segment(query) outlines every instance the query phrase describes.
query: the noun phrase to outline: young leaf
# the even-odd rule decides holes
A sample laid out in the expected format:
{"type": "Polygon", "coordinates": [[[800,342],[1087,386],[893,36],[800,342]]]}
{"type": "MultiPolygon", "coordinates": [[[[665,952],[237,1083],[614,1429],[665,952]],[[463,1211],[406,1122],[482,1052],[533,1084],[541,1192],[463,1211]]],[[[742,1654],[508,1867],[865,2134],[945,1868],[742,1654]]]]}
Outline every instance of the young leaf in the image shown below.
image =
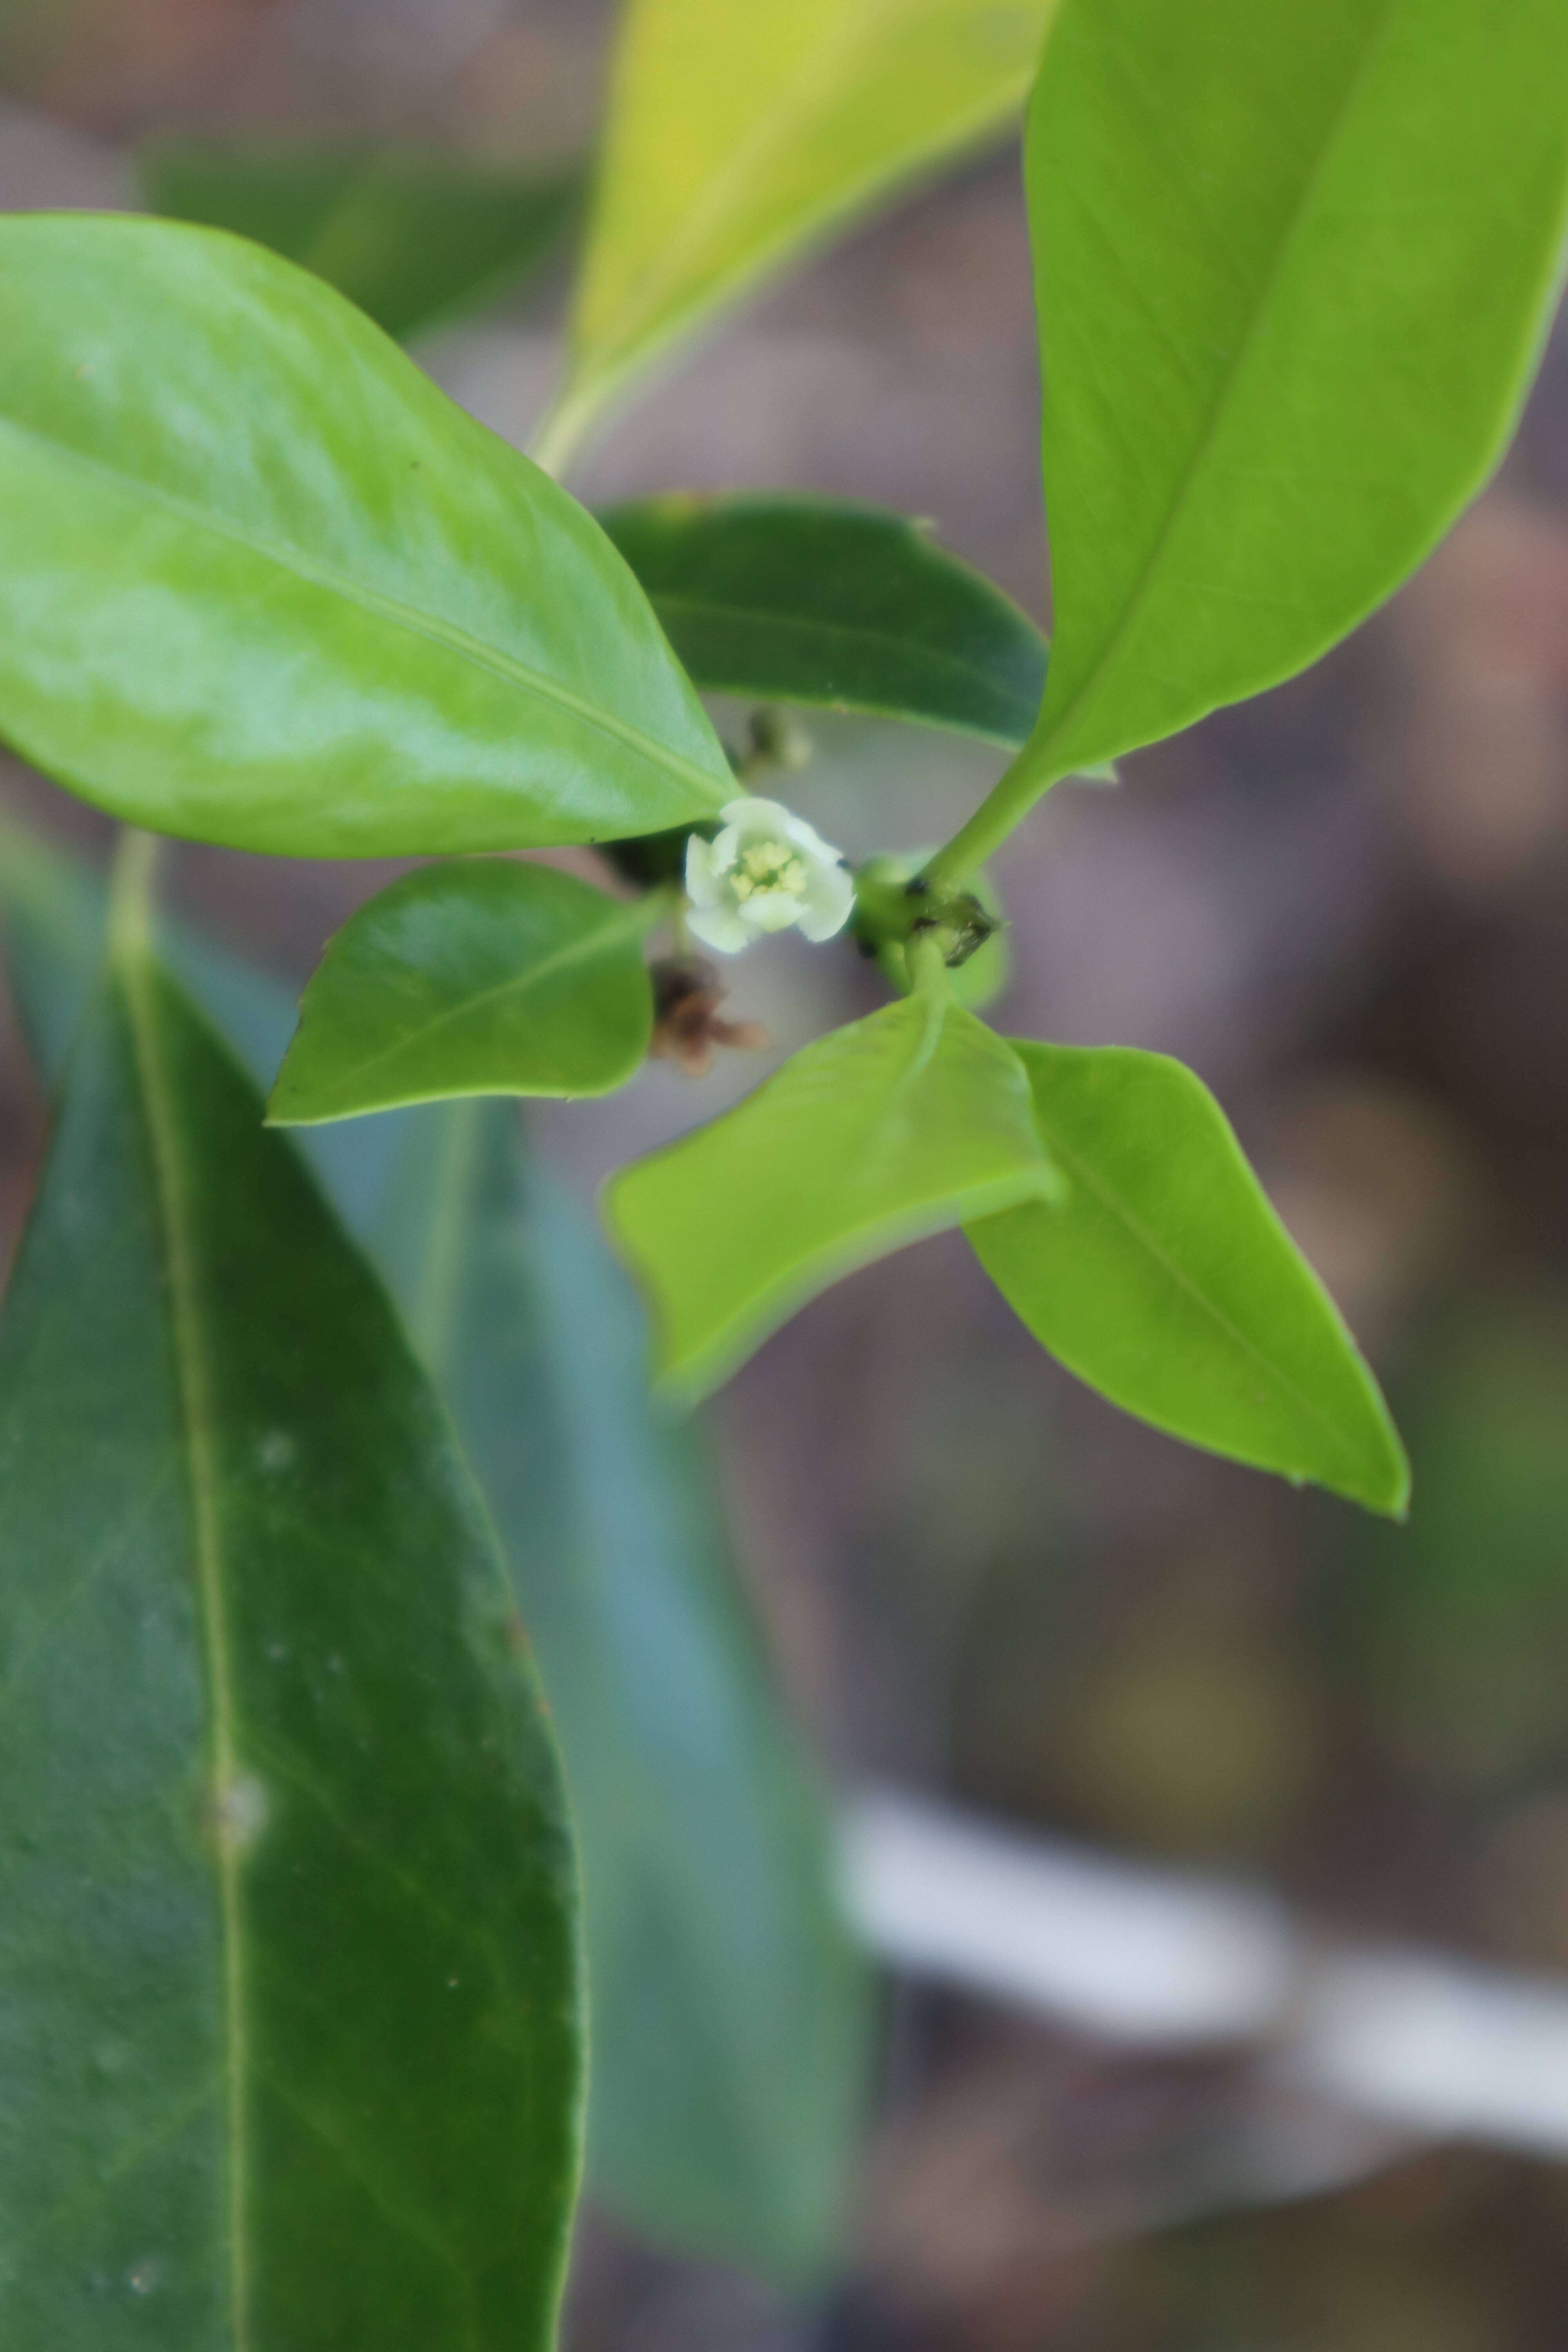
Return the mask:
{"type": "Polygon", "coordinates": [[[1550,317],[1568,214],[1568,14],[1558,0],[1066,0],[1048,43],[1025,141],[1045,387],[1044,462],[1057,618],[1049,685],[1027,761],[1044,782],[1155,739],[1295,673],[1355,625],[1412,571],[1484,481],[1504,448],[1550,317]]]}
{"type": "Polygon", "coordinates": [[[517,290],[557,247],[578,207],[583,175],[577,171],[530,175],[440,151],[380,150],[354,142],[290,143],[173,139],[156,141],[141,153],[140,173],[149,205],[155,212],[247,236],[329,280],[390,333],[405,341],[474,307],[517,290]]]}
{"type": "Polygon", "coordinates": [[[562,1742],[582,1854],[594,2046],[588,2137],[590,2183],[622,2217],[652,2239],[798,2282],[822,2271],[837,2252],[868,2077],[867,1987],[836,1911],[827,1824],[784,1722],[691,1432],[649,1403],[645,1379],[647,1332],[634,1295],[589,1220],[524,1158],[516,1109],[491,1100],[424,1112],[411,1149],[405,1208],[384,1237],[416,1337],[440,1379],[496,1522],[562,1742]]]}
{"type": "Polygon", "coordinates": [[[1039,710],[1047,667],[1047,642],[1026,614],[975,570],[934,544],[926,527],[879,509],[807,498],[675,494],[613,508],[599,520],[637,576],[688,674],[704,690],[860,711],[942,727],[1012,746],[1026,740],[1039,710]]]}
{"type": "Polygon", "coordinates": [[[1173,1059],[1128,1049],[1082,1049],[1013,1041],[1029,1077],[1041,1139],[1068,1181],[1064,1203],[1019,1207],[967,1227],[981,1263],[1034,1335],[1076,1375],[1130,1412],[1189,1442],[1399,1516],[1408,1501],[1408,1465],[1376,1385],[1333,1306],[1274,1213],[1216,1104],[1193,1074],[1173,1059]]]}
{"type": "Polygon", "coordinates": [[[572,331],[572,373],[557,423],[596,410],[617,385],[670,341],[878,197],[999,130],[1023,103],[1056,0],[632,0],[616,54],[605,147],[572,331]]]}
{"type": "Polygon", "coordinates": [[[611,1234],[658,1307],[660,1370],[668,1385],[691,1394],[710,1389],[801,1305],[848,1272],[919,1238],[1055,1192],[1058,1180],[1036,1129],[1026,1073],[1010,1047],[962,1006],[921,992],[837,1031],[804,1050],[734,1110],[621,1171],[607,1186],[605,1210],[611,1234]]]}
{"type": "Polygon", "coordinates": [[[507,860],[462,860],[425,867],[405,877],[361,908],[331,941],[302,999],[300,1025],[272,1093],[268,1116],[276,1124],[309,1123],[447,1097],[489,1093],[584,1097],[623,1085],[646,1056],[652,1026],[652,992],[640,945],[652,919],[647,899],[624,903],[548,866],[507,860]]]}
{"type": "Polygon", "coordinates": [[[89,800],[155,829],[258,850],[319,856],[439,852],[639,834],[711,814],[734,790],[721,749],[628,571],[589,517],[529,462],[462,414],[341,296],[308,273],[218,231],[115,216],[32,215],[0,221],[0,296],[9,341],[0,399],[0,729],[24,755],[89,800]]]}
{"type": "Polygon", "coordinates": [[[503,2352],[551,2345],[575,2173],[580,2072],[572,1862],[555,1767],[490,1538],[388,1307],[226,1055],[133,940],[124,939],[73,1057],[58,1135],[0,1326],[0,1546],[7,1702],[0,1734],[0,2067],[5,2088],[0,2190],[8,2221],[0,2305],[6,2342],[205,2352],[322,2352],[338,2344],[503,2352]]]}

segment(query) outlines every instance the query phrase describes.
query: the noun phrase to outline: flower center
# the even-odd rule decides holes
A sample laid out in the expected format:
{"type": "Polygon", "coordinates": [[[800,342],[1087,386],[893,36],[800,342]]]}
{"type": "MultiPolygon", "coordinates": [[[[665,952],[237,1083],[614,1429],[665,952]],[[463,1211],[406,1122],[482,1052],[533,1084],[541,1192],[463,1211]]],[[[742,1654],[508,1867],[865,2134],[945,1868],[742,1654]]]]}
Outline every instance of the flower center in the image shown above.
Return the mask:
{"type": "Polygon", "coordinates": [[[783,892],[798,898],[805,887],[807,877],[804,862],[788,845],[769,839],[748,845],[738,856],[729,882],[735,899],[742,903],[757,895],[783,892]]]}

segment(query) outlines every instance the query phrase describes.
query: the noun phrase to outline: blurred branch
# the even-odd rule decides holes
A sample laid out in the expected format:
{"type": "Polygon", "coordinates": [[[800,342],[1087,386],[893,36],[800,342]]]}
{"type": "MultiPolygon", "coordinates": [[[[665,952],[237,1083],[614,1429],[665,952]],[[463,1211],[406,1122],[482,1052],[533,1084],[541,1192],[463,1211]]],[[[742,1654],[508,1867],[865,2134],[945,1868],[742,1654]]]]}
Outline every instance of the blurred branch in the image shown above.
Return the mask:
{"type": "Polygon", "coordinates": [[[926,1800],[877,1789],[850,1799],[840,1814],[844,1885],[851,1917],[873,1951],[891,1967],[1033,2011],[1081,2032],[1149,2051],[1246,2049],[1265,2085],[1318,2095],[1426,2140],[1461,2139],[1568,2159],[1568,1988],[1419,1949],[1377,1949],[1323,1937],[1268,1893],[1204,1877],[1138,1866],[1062,1842],[1007,1832],[926,1800]]]}

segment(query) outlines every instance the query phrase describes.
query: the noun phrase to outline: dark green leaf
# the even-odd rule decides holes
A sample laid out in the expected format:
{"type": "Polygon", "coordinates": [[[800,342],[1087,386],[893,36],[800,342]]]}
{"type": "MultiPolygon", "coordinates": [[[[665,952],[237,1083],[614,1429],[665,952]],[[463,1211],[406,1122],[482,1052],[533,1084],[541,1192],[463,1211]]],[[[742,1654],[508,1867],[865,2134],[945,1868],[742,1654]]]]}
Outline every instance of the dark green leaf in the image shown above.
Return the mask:
{"type": "Polygon", "coordinates": [[[0,293],[8,345],[0,400],[0,728],[25,756],[88,798],[153,829],[284,854],[336,856],[493,848],[639,833],[711,814],[734,791],[724,754],[630,573],[591,520],[535,467],[466,416],[331,288],[256,247],[214,231],[141,219],[36,215],[0,222],[0,293]]]}
{"type": "Polygon", "coordinates": [[[399,1105],[474,1094],[593,1096],[625,1083],[645,1056],[652,1029],[652,994],[641,943],[658,907],[646,899],[624,903],[548,866],[508,860],[463,860],[426,867],[405,877],[361,908],[332,940],[302,1000],[300,1026],[270,1097],[268,1118],[280,1124],[329,1120],[399,1105]]]}
{"type": "Polygon", "coordinates": [[[802,498],[671,495],[615,508],[599,518],[637,574],[687,671],[704,690],[841,709],[933,724],[1013,746],[1026,740],[1038,713],[1047,668],[1047,643],[1026,614],[980,573],[934,543],[926,527],[879,509],[802,498]]]}
{"type": "Polygon", "coordinates": [[[438,1371],[497,1522],[563,1748],[583,1857],[594,2045],[589,2125],[589,2180],[620,2214],[651,2237],[797,2280],[830,2261],[841,2227],[868,2078],[866,1989],[834,1910],[826,1822],[785,1727],[691,1433],[649,1404],[645,1376],[647,1333],[633,1294],[588,1220],[522,1157],[517,1112],[494,1101],[421,1113],[403,1216],[388,1241],[412,1327],[438,1371]]]}
{"type": "MultiPolygon", "coordinates": [[[[95,870],[15,823],[0,816],[0,951],[30,1050],[45,1084],[54,1088],[77,1031],[101,957],[107,895],[104,880],[95,870]]],[[[259,1087],[270,1086],[298,1017],[294,996],[282,983],[177,921],[160,927],[160,950],[165,963],[222,1034],[259,1087]]],[[[405,1150],[413,1113],[393,1112],[375,1118],[301,1130],[298,1141],[340,1214],[361,1244],[372,1245],[385,1212],[387,1187],[405,1150]]]]}
{"type": "Polygon", "coordinates": [[[519,288],[558,247],[580,201],[582,176],[576,170],[534,176],[440,151],[378,149],[350,142],[310,144],[171,138],[149,145],[139,161],[142,184],[153,211],[247,236],[328,280],[401,341],[519,288]]]}
{"type": "Polygon", "coordinates": [[[605,1192],[605,1213],[614,1238],[658,1307],[660,1371],[669,1385],[692,1394],[711,1388],[805,1301],[850,1271],[917,1239],[1056,1190],[1054,1171],[1037,1134],[1026,1075],[1014,1052],[963,1007],[924,992],[832,1033],[797,1055],[734,1110],[619,1172],[605,1192]]]}
{"type": "Polygon", "coordinates": [[[550,2344],[573,2190],[579,2074],[571,1859],[555,1770],[490,1538],[389,1310],[282,1139],[261,1129],[257,1096],[134,940],[126,936],[73,1057],[58,1137],[0,1328],[0,1548],[7,1704],[0,1737],[0,1948],[5,2340],[74,2352],[335,2352],[347,2344],[502,2352],[550,2344]]]}
{"type": "Polygon", "coordinates": [[[1050,677],[1029,764],[1044,782],[1157,738],[1294,673],[1354,625],[1412,570],[1487,478],[1505,446],[1552,308],[1568,210],[1568,13],[1558,0],[1066,0],[1049,38],[1025,142],[1045,386],[1044,462],[1057,620],[1050,677]]]}
{"type": "Polygon", "coordinates": [[[1070,1185],[1065,1203],[1017,1208],[967,1228],[981,1262],[1036,1337],[1081,1379],[1126,1409],[1185,1440],[1397,1515],[1408,1501],[1408,1465],[1377,1388],[1337,1312],[1268,1203],[1215,1102],[1188,1069],[1166,1057],[1126,1049],[1082,1049],[1013,1041],[1031,1083],[1041,1139],[1070,1185]]]}

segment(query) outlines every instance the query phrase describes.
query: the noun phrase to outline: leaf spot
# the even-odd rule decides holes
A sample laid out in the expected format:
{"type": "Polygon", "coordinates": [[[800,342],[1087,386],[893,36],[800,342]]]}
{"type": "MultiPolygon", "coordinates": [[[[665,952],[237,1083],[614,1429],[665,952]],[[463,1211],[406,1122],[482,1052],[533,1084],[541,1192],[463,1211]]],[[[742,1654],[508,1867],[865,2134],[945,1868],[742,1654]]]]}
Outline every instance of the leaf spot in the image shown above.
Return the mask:
{"type": "Polygon", "coordinates": [[[297,1441],[285,1430],[273,1430],[265,1433],[258,1441],[256,1449],[256,1460],[263,1474],[276,1475],[290,1467],[298,1454],[297,1441]]]}
{"type": "Polygon", "coordinates": [[[144,2297],[153,2293],[161,2279],[161,2266],[154,2258],[149,2257],[140,2262],[129,2273],[128,2284],[132,2294],[138,2296],[144,2297]]]}
{"type": "Polygon", "coordinates": [[[219,1840],[231,1854],[242,1854],[255,1845],[266,1824],[269,1808],[267,1787],[254,1775],[242,1772],[236,1774],[216,1792],[214,1808],[214,1823],[219,1840]]]}

